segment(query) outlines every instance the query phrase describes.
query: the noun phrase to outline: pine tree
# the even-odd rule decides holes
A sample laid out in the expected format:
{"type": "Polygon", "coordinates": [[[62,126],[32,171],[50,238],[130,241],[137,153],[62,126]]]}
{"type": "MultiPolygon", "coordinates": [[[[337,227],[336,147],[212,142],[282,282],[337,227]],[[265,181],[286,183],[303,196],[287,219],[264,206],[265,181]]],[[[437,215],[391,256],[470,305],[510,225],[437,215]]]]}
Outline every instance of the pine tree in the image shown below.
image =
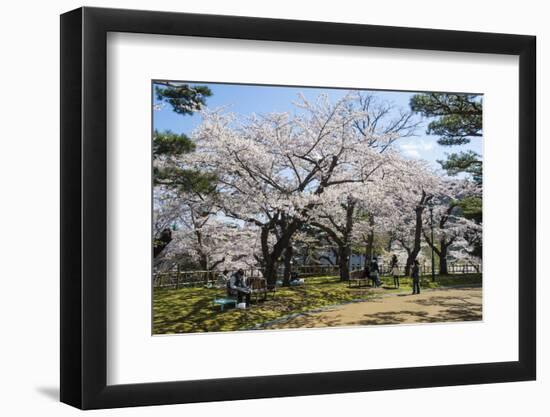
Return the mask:
{"type": "Polygon", "coordinates": [[[187,84],[179,82],[163,81],[155,81],[154,84],[156,97],[159,102],[168,103],[176,113],[183,115],[191,115],[196,111],[201,110],[206,103],[206,98],[211,96],[212,94],[211,90],[206,86],[191,86],[187,84]]]}
{"type": "MultiPolygon", "coordinates": [[[[182,192],[208,193],[214,190],[214,184],[212,175],[202,174],[196,170],[183,168],[177,162],[177,157],[194,151],[196,145],[184,134],[178,134],[168,130],[161,132],[155,130],[152,137],[153,171],[153,186],[164,186],[182,192]]],[[[206,98],[213,94],[207,86],[191,86],[187,84],[177,82],[155,81],[154,86],[157,102],[169,104],[174,112],[181,115],[191,115],[196,111],[201,110],[206,103],[206,98]]],[[[164,229],[159,236],[155,236],[153,240],[154,256],[157,257],[172,240],[172,235],[170,229],[164,229]]]]}
{"type": "MultiPolygon", "coordinates": [[[[438,143],[444,146],[453,146],[467,144],[475,137],[482,137],[482,101],[480,95],[468,94],[425,93],[414,95],[409,102],[412,110],[430,118],[435,118],[428,125],[426,134],[439,136],[438,143]]],[[[482,164],[480,155],[472,151],[449,153],[446,161],[438,161],[450,176],[454,176],[462,172],[469,173],[476,182],[482,183],[482,164]]]]}

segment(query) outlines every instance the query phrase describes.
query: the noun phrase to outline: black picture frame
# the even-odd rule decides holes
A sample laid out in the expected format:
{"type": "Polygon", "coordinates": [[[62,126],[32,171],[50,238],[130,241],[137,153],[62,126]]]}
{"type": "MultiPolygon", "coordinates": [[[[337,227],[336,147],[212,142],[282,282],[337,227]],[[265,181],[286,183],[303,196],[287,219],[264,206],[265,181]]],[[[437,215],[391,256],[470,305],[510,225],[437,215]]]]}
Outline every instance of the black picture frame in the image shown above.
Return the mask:
{"type": "Polygon", "coordinates": [[[96,8],[85,7],[61,15],[61,350],[61,401],[82,409],[89,409],[337,393],[534,380],[536,376],[536,148],[535,142],[536,104],[536,38],[532,36],[288,20],[96,8]],[[519,259],[521,279],[519,283],[519,361],[506,362],[264,376],[107,386],[107,304],[106,266],[107,226],[107,180],[106,41],[108,32],[120,32],[328,44],[514,55],[519,56],[519,259]]]}

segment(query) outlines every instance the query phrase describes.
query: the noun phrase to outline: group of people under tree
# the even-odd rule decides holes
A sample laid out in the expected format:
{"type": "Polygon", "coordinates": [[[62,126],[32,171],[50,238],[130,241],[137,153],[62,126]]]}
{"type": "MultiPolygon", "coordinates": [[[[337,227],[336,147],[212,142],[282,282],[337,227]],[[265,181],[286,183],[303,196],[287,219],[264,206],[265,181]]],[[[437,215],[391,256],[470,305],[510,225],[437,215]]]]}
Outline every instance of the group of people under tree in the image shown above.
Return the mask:
{"type": "MultiPolygon", "coordinates": [[[[252,289],[250,287],[244,271],[241,268],[231,273],[227,270],[224,270],[219,277],[219,285],[226,288],[228,297],[235,297],[239,304],[244,303],[245,308],[250,306],[252,289]]],[[[382,283],[380,278],[381,274],[378,258],[374,257],[369,264],[366,264],[363,271],[363,277],[372,281],[372,287],[376,288],[381,287],[382,283]]],[[[415,259],[413,265],[411,274],[413,295],[420,294],[420,269],[418,260],[415,259]]],[[[394,253],[390,262],[390,273],[393,278],[393,282],[395,289],[400,288],[400,277],[399,262],[397,257],[394,253]]],[[[297,282],[301,281],[298,277],[297,273],[293,272],[292,277],[292,281],[297,282]]]]}
{"type": "MultiPolygon", "coordinates": [[[[370,263],[365,264],[363,272],[363,278],[367,279],[372,281],[372,287],[377,288],[382,285],[380,278],[380,268],[378,262],[378,258],[374,257],[370,263]]],[[[390,271],[393,281],[394,288],[400,288],[400,278],[401,274],[399,268],[399,263],[397,255],[393,254],[389,265],[390,271]]],[[[413,294],[420,294],[420,265],[417,259],[414,259],[411,271],[413,294]]]]}

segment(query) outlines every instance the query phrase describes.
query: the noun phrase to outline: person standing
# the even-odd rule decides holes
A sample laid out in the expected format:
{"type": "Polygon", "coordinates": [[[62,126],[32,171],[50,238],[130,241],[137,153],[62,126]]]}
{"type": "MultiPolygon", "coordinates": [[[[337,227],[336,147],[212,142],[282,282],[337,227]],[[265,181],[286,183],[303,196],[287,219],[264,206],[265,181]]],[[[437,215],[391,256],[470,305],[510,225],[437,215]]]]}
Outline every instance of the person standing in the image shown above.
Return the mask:
{"type": "Polygon", "coordinates": [[[381,286],[381,282],[379,276],[379,267],[378,262],[376,257],[375,256],[371,262],[370,270],[371,278],[373,282],[373,287],[379,287],[381,286]]]}
{"type": "Polygon", "coordinates": [[[399,278],[399,268],[397,256],[394,253],[391,260],[390,268],[391,266],[391,273],[393,277],[393,281],[395,289],[400,287],[399,278]]]}
{"type": "Polygon", "coordinates": [[[412,275],[413,293],[411,294],[420,294],[420,277],[419,264],[418,260],[415,260],[414,263],[412,270],[412,275]]]}

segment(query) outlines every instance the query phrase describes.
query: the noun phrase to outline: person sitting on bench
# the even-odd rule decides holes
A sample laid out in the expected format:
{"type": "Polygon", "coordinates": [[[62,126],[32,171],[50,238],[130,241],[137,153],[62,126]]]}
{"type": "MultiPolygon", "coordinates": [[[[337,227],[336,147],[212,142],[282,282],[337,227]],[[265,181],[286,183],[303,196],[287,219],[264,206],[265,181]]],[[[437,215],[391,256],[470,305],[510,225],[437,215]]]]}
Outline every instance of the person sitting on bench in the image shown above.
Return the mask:
{"type": "Polygon", "coordinates": [[[223,288],[227,286],[229,279],[230,279],[229,272],[226,268],[217,278],[217,285],[219,288],[223,288]]]}
{"type": "Polygon", "coordinates": [[[371,276],[370,272],[370,268],[368,264],[365,264],[364,267],[363,271],[361,275],[362,280],[363,279],[370,280],[371,276]]]}
{"type": "Polygon", "coordinates": [[[237,297],[237,302],[242,303],[244,296],[246,308],[250,303],[250,295],[251,291],[248,287],[245,281],[244,276],[244,270],[240,269],[233,273],[230,278],[227,284],[228,295],[237,297]]]}
{"type": "Polygon", "coordinates": [[[299,276],[297,272],[291,272],[290,285],[292,286],[296,286],[304,284],[304,280],[299,278],[299,276]]]}

